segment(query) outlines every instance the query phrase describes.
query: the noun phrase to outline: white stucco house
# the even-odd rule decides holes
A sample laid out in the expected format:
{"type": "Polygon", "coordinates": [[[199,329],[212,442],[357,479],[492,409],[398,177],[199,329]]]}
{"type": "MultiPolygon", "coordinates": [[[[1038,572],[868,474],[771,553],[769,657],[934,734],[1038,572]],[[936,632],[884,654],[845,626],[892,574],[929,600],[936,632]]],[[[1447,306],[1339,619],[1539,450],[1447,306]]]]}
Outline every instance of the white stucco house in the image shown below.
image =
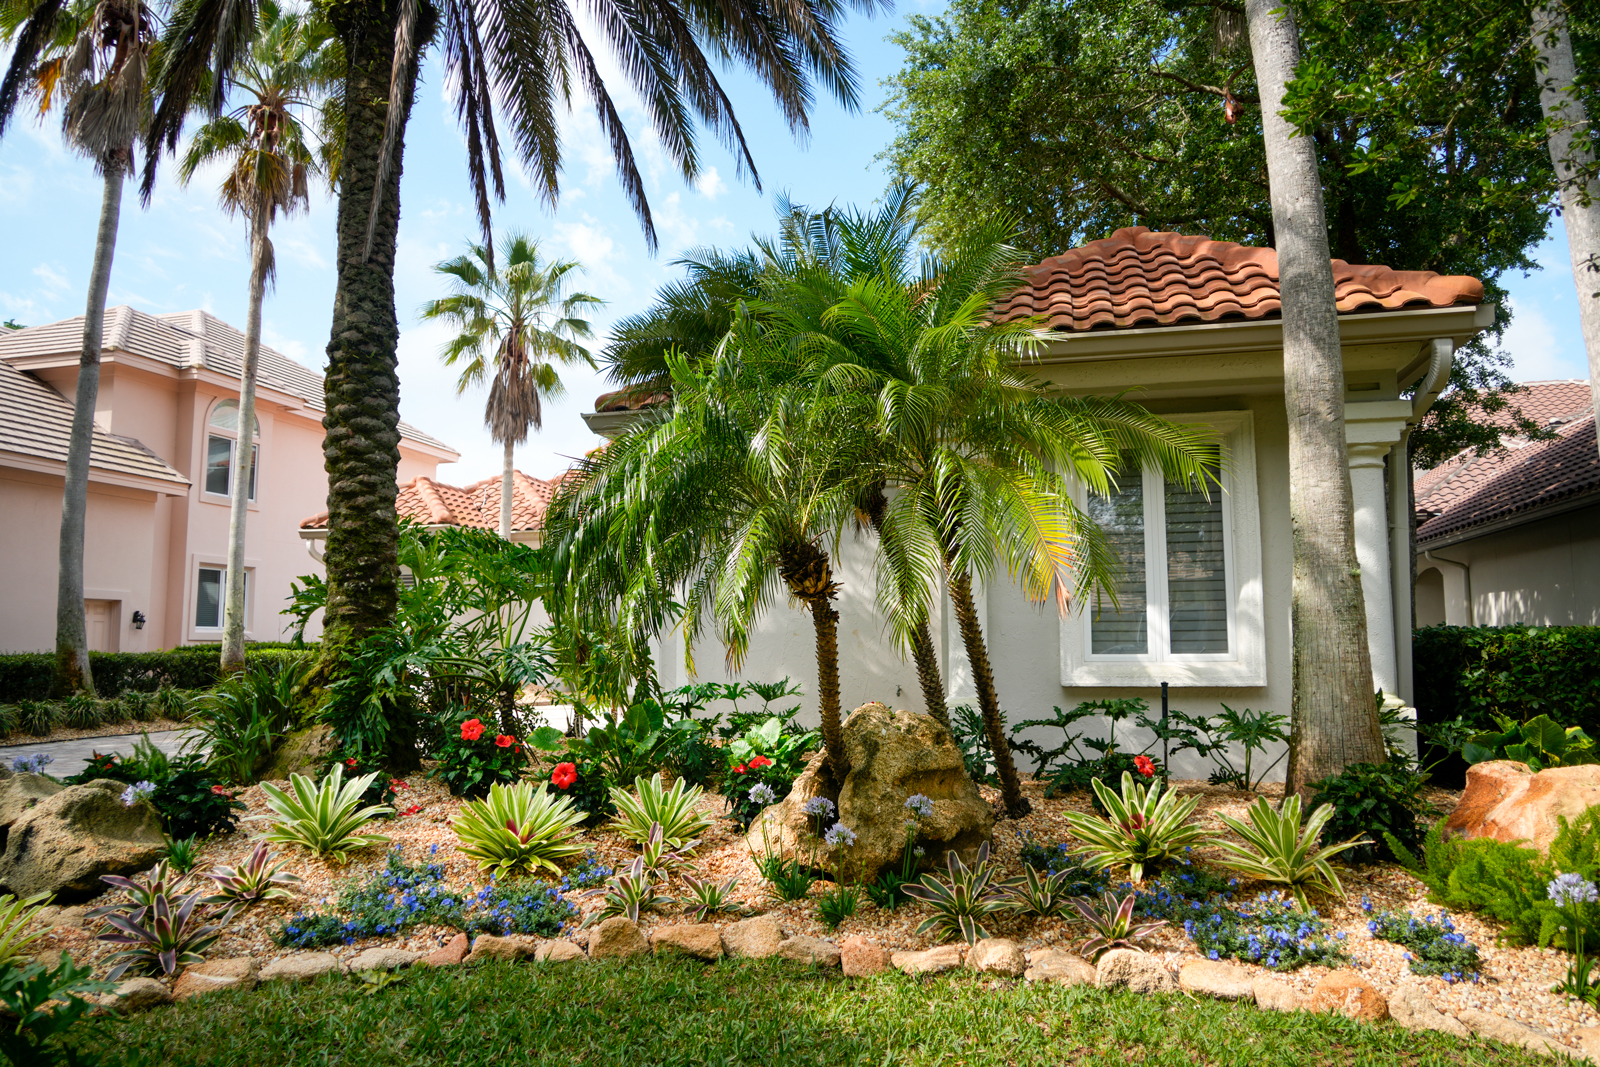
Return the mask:
{"type": "MultiPolygon", "coordinates": [[[[1206,500],[1165,485],[1154,472],[1124,483],[1115,499],[1092,504],[1121,550],[1126,572],[1120,613],[1032,606],[1010,581],[996,580],[979,598],[1001,701],[1012,722],[1090,699],[1138,695],[1158,707],[1161,682],[1170,684],[1171,704],[1193,714],[1216,714],[1222,704],[1288,713],[1291,705],[1290,604],[1292,541],[1280,305],[1275,251],[1136,227],[1055,256],[1029,269],[1027,283],[1003,310],[1007,316],[1040,315],[1061,334],[1032,369],[1063,394],[1124,394],[1173,419],[1208,424],[1223,435],[1228,459],[1223,493],[1206,500]]],[[[1478,280],[1333,261],[1346,379],[1345,422],[1375,689],[1411,701],[1411,587],[1404,440],[1447,380],[1454,350],[1493,321],[1478,280]]],[[[873,603],[872,542],[863,538],[844,545],[837,561],[841,692],[846,709],[874,698],[917,710],[923,706],[913,667],[891,648],[873,603]]],[[[763,681],[786,674],[804,685],[814,712],[814,633],[806,615],[779,604],[764,618],[746,659],[748,677],[763,681]]],[[[947,604],[932,620],[952,703],[976,697],[958,630],[947,604]]],[[[663,640],[658,663],[666,686],[688,683],[680,635],[663,640]]],[[[587,419],[596,432],[613,435],[627,420],[627,404],[608,396],[587,419]]],[[[704,679],[724,677],[722,650],[709,643],[694,654],[704,679]]]]}
{"type": "MultiPolygon", "coordinates": [[[[220,640],[234,464],[242,444],[237,407],[244,334],[204,311],[154,315],[122,305],[106,311],[94,446],[91,455],[84,574],[90,648],[102,651],[141,651],[220,640]]],[[[58,545],[64,473],[83,329],[82,316],[20,330],[0,330],[0,586],[6,610],[0,613],[0,651],[34,651],[54,648],[58,545]]],[[[326,507],[327,481],[322,452],[323,383],[321,375],[267,347],[261,348],[251,501],[246,536],[247,640],[281,640],[288,630],[281,610],[294,578],[319,569],[298,535],[301,519],[326,507]]],[[[460,459],[453,448],[402,422],[399,472],[403,481],[436,474],[438,465],[460,459]]]]}

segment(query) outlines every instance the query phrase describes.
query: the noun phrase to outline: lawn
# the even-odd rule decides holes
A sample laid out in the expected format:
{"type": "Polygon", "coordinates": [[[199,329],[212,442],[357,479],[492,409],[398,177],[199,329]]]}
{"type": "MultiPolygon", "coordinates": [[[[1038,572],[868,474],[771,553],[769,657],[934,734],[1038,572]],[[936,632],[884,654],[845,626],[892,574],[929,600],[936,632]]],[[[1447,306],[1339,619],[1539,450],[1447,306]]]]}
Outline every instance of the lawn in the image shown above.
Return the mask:
{"type": "Polygon", "coordinates": [[[1184,996],[1144,996],[1043,983],[993,982],[962,973],[917,980],[898,975],[860,980],[772,961],[726,961],[714,968],[676,959],[552,966],[511,963],[402,973],[381,990],[354,978],[332,976],[298,988],[279,983],[250,992],[222,992],[124,1021],[96,1021],[82,1031],[82,1045],[104,1055],[106,1064],[226,1067],[295,1064],[353,1067],[559,1065],[755,1067],[859,1065],[1100,1065],[1137,1063],[1195,1067],[1379,1064],[1428,1065],[1522,1065],[1549,1062],[1518,1050],[1310,1014],[1283,1014],[1184,996]]]}

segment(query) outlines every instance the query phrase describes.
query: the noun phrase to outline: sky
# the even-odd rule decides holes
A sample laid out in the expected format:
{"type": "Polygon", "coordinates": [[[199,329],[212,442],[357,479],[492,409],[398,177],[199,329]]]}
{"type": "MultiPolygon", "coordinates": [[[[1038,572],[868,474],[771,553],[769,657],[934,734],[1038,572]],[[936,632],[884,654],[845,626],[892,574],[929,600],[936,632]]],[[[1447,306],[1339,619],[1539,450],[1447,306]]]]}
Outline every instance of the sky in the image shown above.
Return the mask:
{"type": "MultiPolygon", "coordinates": [[[[843,31],[860,75],[859,107],[849,110],[819,95],[808,139],[794,138],[762,87],[736,70],[722,75],[760,170],[759,191],[715,138],[702,136],[703,174],[687,185],[645,131],[642,108],[625,99],[623,108],[641,163],[661,243],[652,256],[616,179],[609,151],[590,112],[578,110],[565,120],[562,193],[552,211],[513,165],[507,171],[507,201],[496,209],[496,235],[519,230],[537,238],[546,254],[576,260],[585,268],[578,287],[608,302],[593,318],[598,353],[611,322],[647,308],[658,286],[678,276],[673,260],[697,246],[744,246],[751,234],[771,232],[778,193],[804,205],[871,204],[888,182],[879,155],[894,133],[880,109],[888,92],[881,82],[899,69],[903,52],[887,38],[912,12],[935,13],[940,0],[903,0],[892,16],[851,16],[843,31]]],[[[499,473],[502,454],[483,427],[483,387],[458,395],[454,373],[438,358],[448,328],[419,320],[420,305],[449,291],[433,268],[478,238],[460,135],[436,60],[426,65],[406,140],[396,284],[400,327],[401,417],[460,451],[461,462],[439,467],[440,480],[462,485],[499,473]]],[[[35,325],[82,313],[103,187],[87,161],[65,149],[54,119],[44,125],[18,120],[0,149],[0,319],[35,325]]],[[[242,328],[247,305],[248,245],[245,221],[227,216],[216,204],[217,175],[203,172],[185,189],[167,165],[146,210],[131,191],[125,196],[109,299],[156,313],[202,308],[242,328]]],[[[307,213],[279,222],[274,230],[279,278],[263,312],[263,342],[321,372],[335,285],[332,199],[319,194],[307,213]]],[[[1587,377],[1567,249],[1559,221],[1535,255],[1543,271],[1505,277],[1516,319],[1503,340],[1517,381],[1587,377]]],[[[598,371],[579,366],[561,369],[567,395],[546,405],[543,428],[515,453],[518,468],[535,477],[554,477],[597,442],[580,417],[609,386],[598,371]]]]}

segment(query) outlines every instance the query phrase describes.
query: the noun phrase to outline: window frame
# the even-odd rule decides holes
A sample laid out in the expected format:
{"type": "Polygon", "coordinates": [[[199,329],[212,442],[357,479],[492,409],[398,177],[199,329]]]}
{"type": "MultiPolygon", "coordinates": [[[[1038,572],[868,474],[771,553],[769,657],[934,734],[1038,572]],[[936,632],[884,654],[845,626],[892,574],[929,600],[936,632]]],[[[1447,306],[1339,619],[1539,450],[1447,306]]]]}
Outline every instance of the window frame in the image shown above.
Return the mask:
{"type": "MultiPolygon", "coordinates": [[[[1222,436],[1225,459],[1221,476],[1225,575],[1229,595],[1227,599],[1229,653],[1171,653],[1171,644],[1164,487],[1159,472],[1143,471],[1147,607],[1147,653],[1092,653],[1092,619],[1095,597],[1085,597],[1061,623],[1061,677],[1063,686],[1109,686],[1154,687],[1164,681],[1179,687],[1250,687],[1267,685],[1259,503],[1252,413],[1245,410],[1162,415],[1172,422],[1209,425],[1222,436]]],[[[1077,487],[1078,506],[1087,507],[1087,490],[1077,487]]]]}
{"type": "MultiPolygon", "coordinates": [[[[229,569],[226,563],[196,562],[193,572],[195,578],[194,595],[192,602],[193,611],[189,615],[190,629],[193,634],[219,635],[225,630],[226,618],[226,603],[229,569]],[[206,571],[216,571],[219,576],[217,611],[217,623],[213,626],[202,625],[199,620],[200,600],[199,596],[202,585],[201,574],[206,571]]],[[[250,581],[254,567],[246,566],[244,570],[244,633],[250,633],[252,587],[250,581]]]]}
{"type": "MultiPolygon", "coordinates": [[[[233,481],[237,470],[239,435],[238,429],[232,430],[212,425],[218,409],[225,404],[231,404],[238,410],[237,399],[223,397],[214,402],[208,412],[204,428],[204,446],[201,451],[202,463],[200,486],[202,497],[218,501],[224,500],[231,501],[233,481]],[[213,439],[228,442],[227,483],[225,491],[219,493],[210,489],[208,483],[211,470],[211,443],[213,439]]],[[[256,503],[259,484],[260,448],[260,421],[258,416],[255,421],[252,443],[252,463],[248,502],[256,503]]]]}

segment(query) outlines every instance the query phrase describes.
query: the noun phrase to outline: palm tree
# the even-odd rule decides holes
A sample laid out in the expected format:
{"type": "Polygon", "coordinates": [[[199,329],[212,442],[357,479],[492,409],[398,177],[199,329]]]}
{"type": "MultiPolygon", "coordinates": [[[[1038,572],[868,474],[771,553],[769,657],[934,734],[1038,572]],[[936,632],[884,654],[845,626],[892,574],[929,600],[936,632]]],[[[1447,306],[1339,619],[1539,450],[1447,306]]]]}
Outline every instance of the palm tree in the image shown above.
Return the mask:
{"type": "Polygon", "coordinates": [[[564,294],[569,277],[583,268],[573,260],[540,263],[538,243],[525,235],[511,234],[503,247],[504,266],[498,268],[486,245],[470,245],[470,253],[436,265],[435,271],[453,279],[454,294],[425,304],[421,317],[447,321],[461,330],[441,351],[446,365],[463,364],[458,382],[458,394],[492,376],[484,417],[493,439],[504,447],[500,501],[499,534],[508,541],[511,537],[513,449],[542,425],[541,396],[558,399],[565,391],[552,361],[596,365],[589,351],[576,341],[593,337],[590,322],[576,316],[582,311],[602,307],[605,302],[587,293],[564,294]]]}
{"type": "Polygon", "coordinates": [[[283,13],[268,1],[261,6],[261,26],[246,55],[229,72],[230,84],[247,102],[213,118],[197,130],[179,165],[180,180],[186,185],[201,167],[220,161],[227,167],[218,199],[226,212],[244,214],[251,229],[251,276],[239,399],[240,439],[233,475],[221,668],[227,672],[244,670],[245,536],[254,455],[252,449],[263,296],[274,275],[274,255],[269,233],[274,218],[309,206],[309,178],[321,170],[320,155],[303,121],[320,112],[321,98],[335,85],[342,62],[326,24],[298,14],[283,13]]]}
{"type": "MultiPolygon", "coordinates": [[[[328,8],[347,58],[341,102],[344,132],[337,232],[337,287],[328,356],[325,456],[329,479],[327,646],[330,650],[392,620],[397,586],[395,497],[398,435],[397,325],[393,283],[404,134],[424,48],[436,39],[442,43],[445,74],[464,128],[470,177],[486,249],[491,247],[490,196],[505,198],[496,110],[509,122],[517,154],[546,202],[558,200],[561,154],[559,121],[575,87],[590,98],[651,249],[656,235],[634,149],[595,52],[608,50],[644,104],[651,128],[678,172],[691,180],[701,169],[697,129],[702,124],[720,137],[754,179],[755,163],[713,63],[730,59],[752,70],[769,89],[793,132],[805,135],[816,82],[847,107],[856,107],[856,77],[834,31],[847,6],[836,0],[740,0],[720,5],[691,0],[649,0],[635,4],[600,3],[591,21],[580,22],[576,8],[558,0],[518,8],[495,0],[395,1],[357,0],[328,8]]],[[[180,0],[163,41],[166,53],[143,190],[148,197],[161,145],[175,146],[186,105],[235,63],[246,45],[249,0],[180,0]]],[[[885,0],[848,0],[848,7],[869,13],[885,0]]],[[[209,106],[220,110],[220,91],[214,89],[209,106]]]]}
{"type": "Polygon", "coordinates": [[[103,179],[101,213],[87,299],[85,321],[65,474],[60,539],[54,693],[94,692],[88,654],[83,584],[83,563],[89,463],[98,391],[104,313],[118,226],[124,177],[132,170],[134,146],[148,127],[150,104],[146,78],[156,40],[155,18],[145,0],[78,0],[69,7],[60,1],[0,0],[0,35],[15,48],[0,90],[0,136],[25,92],[37,97],[42,114],[59,100],[67,141],[92,160],[103,179]]]}
{"type": "Polygon", "coordinates": [[[1246,17],[1263,112],[1263,128],[1282,300],[1285,395],[1289,426],[1290,510],[1294,533],[1292,730],[1286,792],[1306,793],[1309,786],[1355,762],[1383,763],[1384,743],[1374,703],[1365,611],[1354,542],[1353,504],[1344,427],[1344,372],[1325,213],[1314,145],[1282,116],[1284,95],[1301,57],[1292,9],[1274,0],[1246,0],[1246,17]]]}

